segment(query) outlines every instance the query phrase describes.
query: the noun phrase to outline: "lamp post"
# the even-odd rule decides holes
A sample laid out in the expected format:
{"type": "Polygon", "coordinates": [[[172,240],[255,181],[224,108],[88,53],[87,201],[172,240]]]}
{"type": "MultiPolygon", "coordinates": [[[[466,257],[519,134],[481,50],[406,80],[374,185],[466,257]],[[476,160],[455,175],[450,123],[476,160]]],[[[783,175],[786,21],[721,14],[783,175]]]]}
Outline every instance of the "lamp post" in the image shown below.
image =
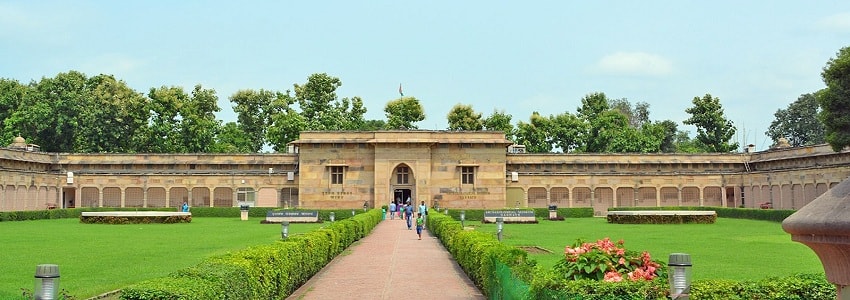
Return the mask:
{"type": "Polygon", "coordinates": [[[669,257],[668,267],[669,273],[670,295],[673,300],[689,300],[689,291],[691,280],[691,270],[692,264],[689,254],[681,253],[672,253],[669,257]]]}
{"type": "Polygon", "coordinates": [[[465,228],[464,222],[465,220],[465,212],[463,209],[460,213],[460,219],[462,224],[462,228],[465,228]]]}
{"type": "Polygon", "coordinates": [[[56,293],[59,289],[59,274],[58,265],[52,264],[41,264],[37,266],[35,276],[35,282],[34,299],[39,300],[52,300],[56,299],[56,293]]]}
{"type": "Polygon", "coordinates": [[[497,237],[498,241],[502,242],[502,237],[503,225],[504,221],[503,217],[498,217],[496,218],[497,230],[497,237]]]}
{"type": "Polygon", "coordinates": [[[448,208],[444,208],[444,214],[448,215],[449,213],[448,212],[448,208]]]}
{"type": "Polygon", "coordinates": [[[330,218],[330,222],[334,222],[335,220],[335,212],[330,212],[329,217],[330,218]]]}
{"type": "Polygon", "coordinates": [[[355,216],[356,212],[355,213],[355,209],[352,209],[351,211],[351,215],[354,216],[355,216]]]}
{"type": "Polygon", "coordinates": [[[282,226],[281,233],[282,239],[287,239],[289,234],[289,221],[283,221],[281,222],[282,226]]]}
{"type": "Polygon", "coordinates": [[[364,202],[363,207],[363,211],[365,212],[367,211],[368,203],[369,202],[364,202]]]}

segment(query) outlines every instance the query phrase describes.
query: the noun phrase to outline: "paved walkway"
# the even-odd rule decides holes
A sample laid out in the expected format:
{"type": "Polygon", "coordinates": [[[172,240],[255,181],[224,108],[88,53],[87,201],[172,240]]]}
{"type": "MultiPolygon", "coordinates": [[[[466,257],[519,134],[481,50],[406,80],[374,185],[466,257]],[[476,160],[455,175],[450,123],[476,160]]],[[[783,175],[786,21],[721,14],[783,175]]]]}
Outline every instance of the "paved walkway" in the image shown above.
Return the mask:
{"type": "Polygon", "coordinates": [[[436,237],[424,229],[422,240],[418,240],[415,230],[408,230],[404,221],[397,218],[393,220],[385,220],[378,224],[369,235],[356,243],[330,263],[287,299],[405,299],[485,299],[481,292],[477,289],[436,237]]]}

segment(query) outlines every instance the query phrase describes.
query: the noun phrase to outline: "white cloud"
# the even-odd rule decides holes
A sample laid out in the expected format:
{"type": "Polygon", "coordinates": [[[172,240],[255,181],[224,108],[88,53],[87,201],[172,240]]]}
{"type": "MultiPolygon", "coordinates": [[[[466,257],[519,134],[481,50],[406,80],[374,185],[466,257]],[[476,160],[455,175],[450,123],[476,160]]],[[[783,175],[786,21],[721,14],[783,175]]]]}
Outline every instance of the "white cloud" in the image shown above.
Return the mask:
{"type": "Polygon", "coordinates": [[[832,15],[822,18],[817,22],[817,26],[822,29],[829,31],[840,32],[850,32],[850,12],[845,12],[832,15]]]}
{"type": "Polygon", "coordinates": [[[671,61],[661,56],[653,54],[641,52],[617,52],[603,57],[596,63],[595,68],[597,71],[608,74],[621,75],[637,75],[662,76],[672,73],[673,67],[671,61]]]}

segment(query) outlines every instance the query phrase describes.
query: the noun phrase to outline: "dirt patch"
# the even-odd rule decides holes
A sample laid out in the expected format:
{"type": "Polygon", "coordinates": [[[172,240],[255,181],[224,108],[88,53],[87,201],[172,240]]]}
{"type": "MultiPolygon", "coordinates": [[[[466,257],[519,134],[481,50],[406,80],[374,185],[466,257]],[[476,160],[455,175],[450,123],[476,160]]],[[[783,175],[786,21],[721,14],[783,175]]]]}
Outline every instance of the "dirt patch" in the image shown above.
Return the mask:
{"type": "Polygon", "coordinates": [[[548,254],[553,252],[549,250],[538,246],[518,246],[516,247],[527,252],[531,254],[548,254]]]}

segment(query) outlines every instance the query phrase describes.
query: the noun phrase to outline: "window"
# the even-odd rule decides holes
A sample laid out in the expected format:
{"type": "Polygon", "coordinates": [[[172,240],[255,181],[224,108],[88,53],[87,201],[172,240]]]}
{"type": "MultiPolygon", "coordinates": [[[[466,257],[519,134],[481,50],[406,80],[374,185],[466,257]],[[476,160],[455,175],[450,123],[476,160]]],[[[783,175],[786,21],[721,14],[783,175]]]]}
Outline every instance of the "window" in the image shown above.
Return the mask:
{"type": "Polygon", "coordinates": [[[237,188],[237,201],[240,202],[254,202],[256,199],[256,194],[253,188],[247,187],[239,187],[241,188],[237,188]]]}
{"type": "Polygon", "coordinates": [[[398,166],[397,169],[396,174],[397,180],[396,184],[409,184],[409,168],[405,166],[398,166]]]}
{"type": "Polygon", "coordinates": [[[343,166],[331,166],[330,168],[331,184],[342,184],[343,182],[343,166]]]}
{"type": "Polygon", "coordinates": [[[465,167],[461,167],[461,174],[462,184],[474,184],[475,178],[475,172],[474,167],[470,166],[463,166],[465,167]]]}

